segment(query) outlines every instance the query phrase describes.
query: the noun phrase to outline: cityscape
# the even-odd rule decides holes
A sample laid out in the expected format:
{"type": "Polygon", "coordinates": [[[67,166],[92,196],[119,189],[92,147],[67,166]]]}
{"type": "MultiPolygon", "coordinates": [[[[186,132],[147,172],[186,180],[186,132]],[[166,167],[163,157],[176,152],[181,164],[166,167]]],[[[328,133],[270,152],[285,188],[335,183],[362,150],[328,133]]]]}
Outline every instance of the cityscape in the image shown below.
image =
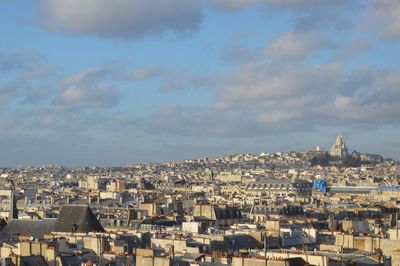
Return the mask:
{"type": "Polygon", "coordinates": [[[400,101],[400,0],[0,0],[0,266],[400,266],[400,101]]]}
{"type": "Polygon", "coordinates": [[[165,265],[230,265],[235,266],[256,265],[397,265],[400,261],[400,230],[399,225],[400,165],[398,161],[375,154],[362,153],[355,151],[349,154],[344,135],[340,132],[329,151],[317,146],[314,151],[247,154],[233,154],[224,156],[162,163],[134,164],[110,168],[94,167],[68,168],[58,165],[35,167],[1,168],[0,176],[2,181],[1,200],[1,240],[0,257],[3,265],[138,265],[142,266],[165,265]]]}

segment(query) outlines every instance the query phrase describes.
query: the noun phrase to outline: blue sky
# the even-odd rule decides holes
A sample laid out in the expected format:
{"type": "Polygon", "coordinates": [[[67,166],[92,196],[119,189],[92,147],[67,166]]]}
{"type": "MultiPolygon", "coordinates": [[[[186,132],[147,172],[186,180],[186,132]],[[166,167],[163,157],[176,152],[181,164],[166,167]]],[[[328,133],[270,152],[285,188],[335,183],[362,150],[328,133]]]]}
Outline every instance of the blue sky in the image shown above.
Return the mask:
{"type": "Polygon", "coordinates": [[[138,162],[167,161],[244,152],[302,151],[314,149],[317,143],[328,149],[339,132],[343,130],[350,150],[382,154],[387,157],[400,158],[399,124],[400,120],[400,4],[394,0],[351,1],[347,0],[179,0],[50,0],[16,1],[0,0],[0,148],[0,166],[59,163],[68,166],[94,165],[109,166],[138,162]]]}

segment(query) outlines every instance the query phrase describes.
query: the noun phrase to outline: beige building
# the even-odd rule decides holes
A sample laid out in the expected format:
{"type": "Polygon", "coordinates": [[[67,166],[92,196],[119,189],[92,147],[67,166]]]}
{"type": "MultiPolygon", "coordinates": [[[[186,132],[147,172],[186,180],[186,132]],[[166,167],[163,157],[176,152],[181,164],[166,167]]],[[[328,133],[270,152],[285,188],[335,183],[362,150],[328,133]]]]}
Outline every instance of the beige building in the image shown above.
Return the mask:
{"type": "Polygon", "coordinates": [[[193,221],[208,221],[210,226],[227,226],[239,223],[241,223],[243,219],[242,215],[239,209],[235,207],[232,207],[224,205],[219,206],[210,204],[195,204],[193,212],[193,221]]]}
{"type": "Polygon", "coordinates": [[[343,158],[348,156],[348,150],[344,140],[343,134],[341,132],[337,137],[335,142],[332,146],[330,154],[335,157],[343,158]]]}

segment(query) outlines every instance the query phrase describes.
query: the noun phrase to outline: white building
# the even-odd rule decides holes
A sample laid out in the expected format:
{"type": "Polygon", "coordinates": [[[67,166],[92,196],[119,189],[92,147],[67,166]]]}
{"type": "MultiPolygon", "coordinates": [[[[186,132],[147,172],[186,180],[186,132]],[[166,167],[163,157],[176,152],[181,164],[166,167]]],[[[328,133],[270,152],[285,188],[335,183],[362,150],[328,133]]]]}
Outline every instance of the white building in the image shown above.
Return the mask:
{"type": "Polygon", "coordinates": [[[332,146],[330,154],[331,154],[331,156],[343,158],[348,156],[348,150],[344,140],[343,134],[341,132],[337,137],[335,142],[332,146]]]}

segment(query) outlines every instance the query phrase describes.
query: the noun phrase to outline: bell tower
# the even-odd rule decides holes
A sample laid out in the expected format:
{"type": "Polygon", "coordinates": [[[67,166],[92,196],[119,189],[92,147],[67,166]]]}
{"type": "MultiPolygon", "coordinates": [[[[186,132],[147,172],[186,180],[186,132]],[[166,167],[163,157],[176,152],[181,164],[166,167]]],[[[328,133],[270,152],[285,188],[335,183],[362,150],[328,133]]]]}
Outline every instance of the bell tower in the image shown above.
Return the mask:
{"type": "Polygon", "coordinates": [[[18,219],[18,211],[15,198],[15,189],[13,186],[10,190],[10,206],[8,220],[17,219],[18,219]]]}

